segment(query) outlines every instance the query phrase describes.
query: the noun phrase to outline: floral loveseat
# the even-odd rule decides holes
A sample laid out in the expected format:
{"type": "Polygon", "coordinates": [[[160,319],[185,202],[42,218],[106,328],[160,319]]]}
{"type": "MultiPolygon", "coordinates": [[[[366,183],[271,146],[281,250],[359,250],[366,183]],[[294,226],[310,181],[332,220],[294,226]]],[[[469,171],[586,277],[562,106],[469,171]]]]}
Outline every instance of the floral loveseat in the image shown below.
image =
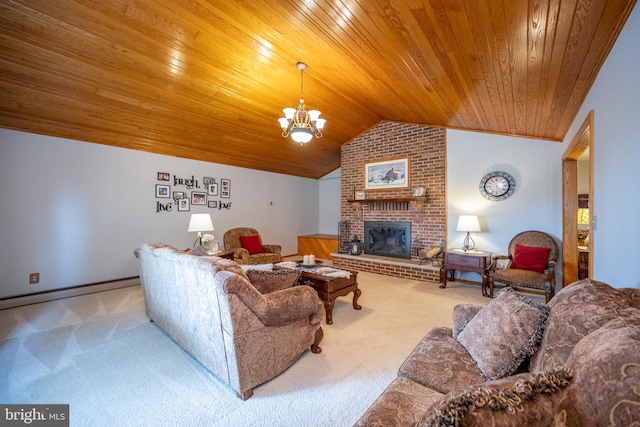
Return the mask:
{"type": "Polygon", "coordinates": [[[586,279],[562,289],[547,305],[536,303],[506,287],[486,307],[464,304],[454,307],[453,328],[435,327],[420,342],[399,369],[398,376],[362,416],[355,426],[635,426],[640,425],[640,289],[617,289],[603,283],[586,279]]]}
{"type": "Polygon", "coordinates": [[[293,286],[298,278],[298,271],[245,271],[234,261],[213,256],[195,256],[163,244],[144,244],[134,252],[137,257],[144,300],[148,317],[219,379],[235,391],[244,401],[253,395],[253,387],[276,377],[294,363],[303,352],[309,349],[315,353],[320,353],[319,343],[323,336],[321,325],[324,315],[323,306],[314,290],[306,286],[293,286]]]}

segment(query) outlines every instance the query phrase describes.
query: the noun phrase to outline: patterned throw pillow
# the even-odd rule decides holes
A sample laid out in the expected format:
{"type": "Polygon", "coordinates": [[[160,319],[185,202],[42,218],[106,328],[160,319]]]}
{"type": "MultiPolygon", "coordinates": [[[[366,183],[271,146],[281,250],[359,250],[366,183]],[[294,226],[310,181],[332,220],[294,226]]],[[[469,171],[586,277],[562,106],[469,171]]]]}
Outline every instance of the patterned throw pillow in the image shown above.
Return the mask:
{"type": "Polygon", "coordinates": [[[475,361],[481,373],[486,380],[498,379],[513,373],[527,357],[533,354],[543,334],[548,316],[548,310],[545,305],[532,301],[509,288],[505,288],[486,306],[475,315],[458,335],[457,339],[459,343],[463,345],[475,361]]]}
{"type": "Polygon", "coordinates": [[[618,311],[620,316],[583,338],[575,347],[566,363],[575,373],[573,382],[560,399],[556,417],[559,426],[639,426],[640,417],[640,310],[629,307],[618,311]]]}
{"type": "Polygon", "coordinates": [[[485,307],[478,304],[459,304],[454,307],[452,318],[453,323],[452,328],[452,334],[454,339],[457,339],[458,334],[461,332],[468,323],[478,312],[485,307]]]}
{"type": "Polygon", "coordinates": [[[564,368],[552,372],[535,374],[525,373],[474,386],[447,394],[434,404],[417,425],[421,427],[450,426],[525,426],[530,427],[551,425],[557,408],[558,393],[570,384],[573,374],[572,369],[564,368]]]}
{"type": "Polygon", "coordinates": [[[531,359],[530,372],[541,372],[548,371],[565,366],[571,352],[579,341],[611,320],[617,317],[620,309],[627,306],[626,298],[620,299],[618,290],[604,283],[588,279],[584,279],[561,289],[548,304],[549,312],[548,325],[545,329],[540,348],[531,359]]]}
{"type": "Polygon", "coordinates": [[[247,270],[246,275],[251,283],[262,295],[291,287],[296,283],[300,273],[296,270],[283,270],[268,271],[266,270],[247,270]]]}

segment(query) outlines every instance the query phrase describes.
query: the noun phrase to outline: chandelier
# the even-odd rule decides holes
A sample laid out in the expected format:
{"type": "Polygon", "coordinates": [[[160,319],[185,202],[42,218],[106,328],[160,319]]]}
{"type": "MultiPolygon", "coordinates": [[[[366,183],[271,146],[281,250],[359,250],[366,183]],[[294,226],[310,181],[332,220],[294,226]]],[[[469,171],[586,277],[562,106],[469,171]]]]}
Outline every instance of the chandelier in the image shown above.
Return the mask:
{"type": "Polygon", "coordinates": [[[301,73],[301,95],[297,109],[291,108],[284,108],[283,111],[286,117],[278,119],[282,130],[282,136],[286,137],[290,135],[293,140],[298,143],[304,144],[310,141],[314,135],[318,138],[322,138],[322,130],[327,120],[319,118],[321,112],[317,110],[311,110],[307,111],[304,103],[303,92],[303,74],[308,65],[302,62],[297,62],[296,67],[301,73]]]}

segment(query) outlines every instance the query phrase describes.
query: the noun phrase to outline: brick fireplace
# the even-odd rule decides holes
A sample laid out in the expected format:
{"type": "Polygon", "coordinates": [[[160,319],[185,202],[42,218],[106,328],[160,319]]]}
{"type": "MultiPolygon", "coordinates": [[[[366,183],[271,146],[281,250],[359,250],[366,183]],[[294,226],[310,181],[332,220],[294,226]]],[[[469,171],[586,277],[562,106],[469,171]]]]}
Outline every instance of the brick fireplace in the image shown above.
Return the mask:
{"type": "Polygon", "coordinates": [[[420,267],[415,249],[416,243],[421,247],[439,246],[441,240],[446,238],[446,156],[445,129],[426,126],[389,122],[383,122],[343,146],[341,154],[341,221],[349,221],[351,237],[357,234],[362,241],[365,221],[390,221],[410,223],[411,245],[411,258],[388,261],[388,257],[378,257],[370,255],[333,257],[333,264],[339,267],[423,280],[439,281],[437,269],[420,267]],[[402,158],[409,158],[409,187],[366,191],[364,200],[355,200],[355,193],[365,191],[365,163],[402,158]],[[425,197],[413,197],[413,190],[418,187],[425,188],[425,197]]]}

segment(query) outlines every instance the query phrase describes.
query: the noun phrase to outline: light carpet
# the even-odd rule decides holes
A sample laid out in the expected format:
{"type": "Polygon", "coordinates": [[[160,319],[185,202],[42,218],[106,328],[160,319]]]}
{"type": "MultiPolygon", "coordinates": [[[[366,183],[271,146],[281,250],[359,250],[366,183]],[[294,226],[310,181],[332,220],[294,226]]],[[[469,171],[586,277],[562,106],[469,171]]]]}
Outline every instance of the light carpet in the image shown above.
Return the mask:
{"type": "Polygon", "coordinates": [[[453,282],[445,289],[439,289],[437,284],[360,272],[358,280],[362,294],[359,300],[363,310],[354,310],[351,304],[352,294],[337,299],[333,313],[334,325],[323,323],[324,337],[321,354],[305,353],[284,373],[255,389],[253,397],[246,401],[241,400],[146,317],[141,289],[137,286],[0,311],[0,403],[41,404],[69,404],[71,426],[352,426],[394,378],[401,364],[426,333],[434,326],[450,326],[453,307],[459,303],[487,303],[478,286],[453,282]]]}

